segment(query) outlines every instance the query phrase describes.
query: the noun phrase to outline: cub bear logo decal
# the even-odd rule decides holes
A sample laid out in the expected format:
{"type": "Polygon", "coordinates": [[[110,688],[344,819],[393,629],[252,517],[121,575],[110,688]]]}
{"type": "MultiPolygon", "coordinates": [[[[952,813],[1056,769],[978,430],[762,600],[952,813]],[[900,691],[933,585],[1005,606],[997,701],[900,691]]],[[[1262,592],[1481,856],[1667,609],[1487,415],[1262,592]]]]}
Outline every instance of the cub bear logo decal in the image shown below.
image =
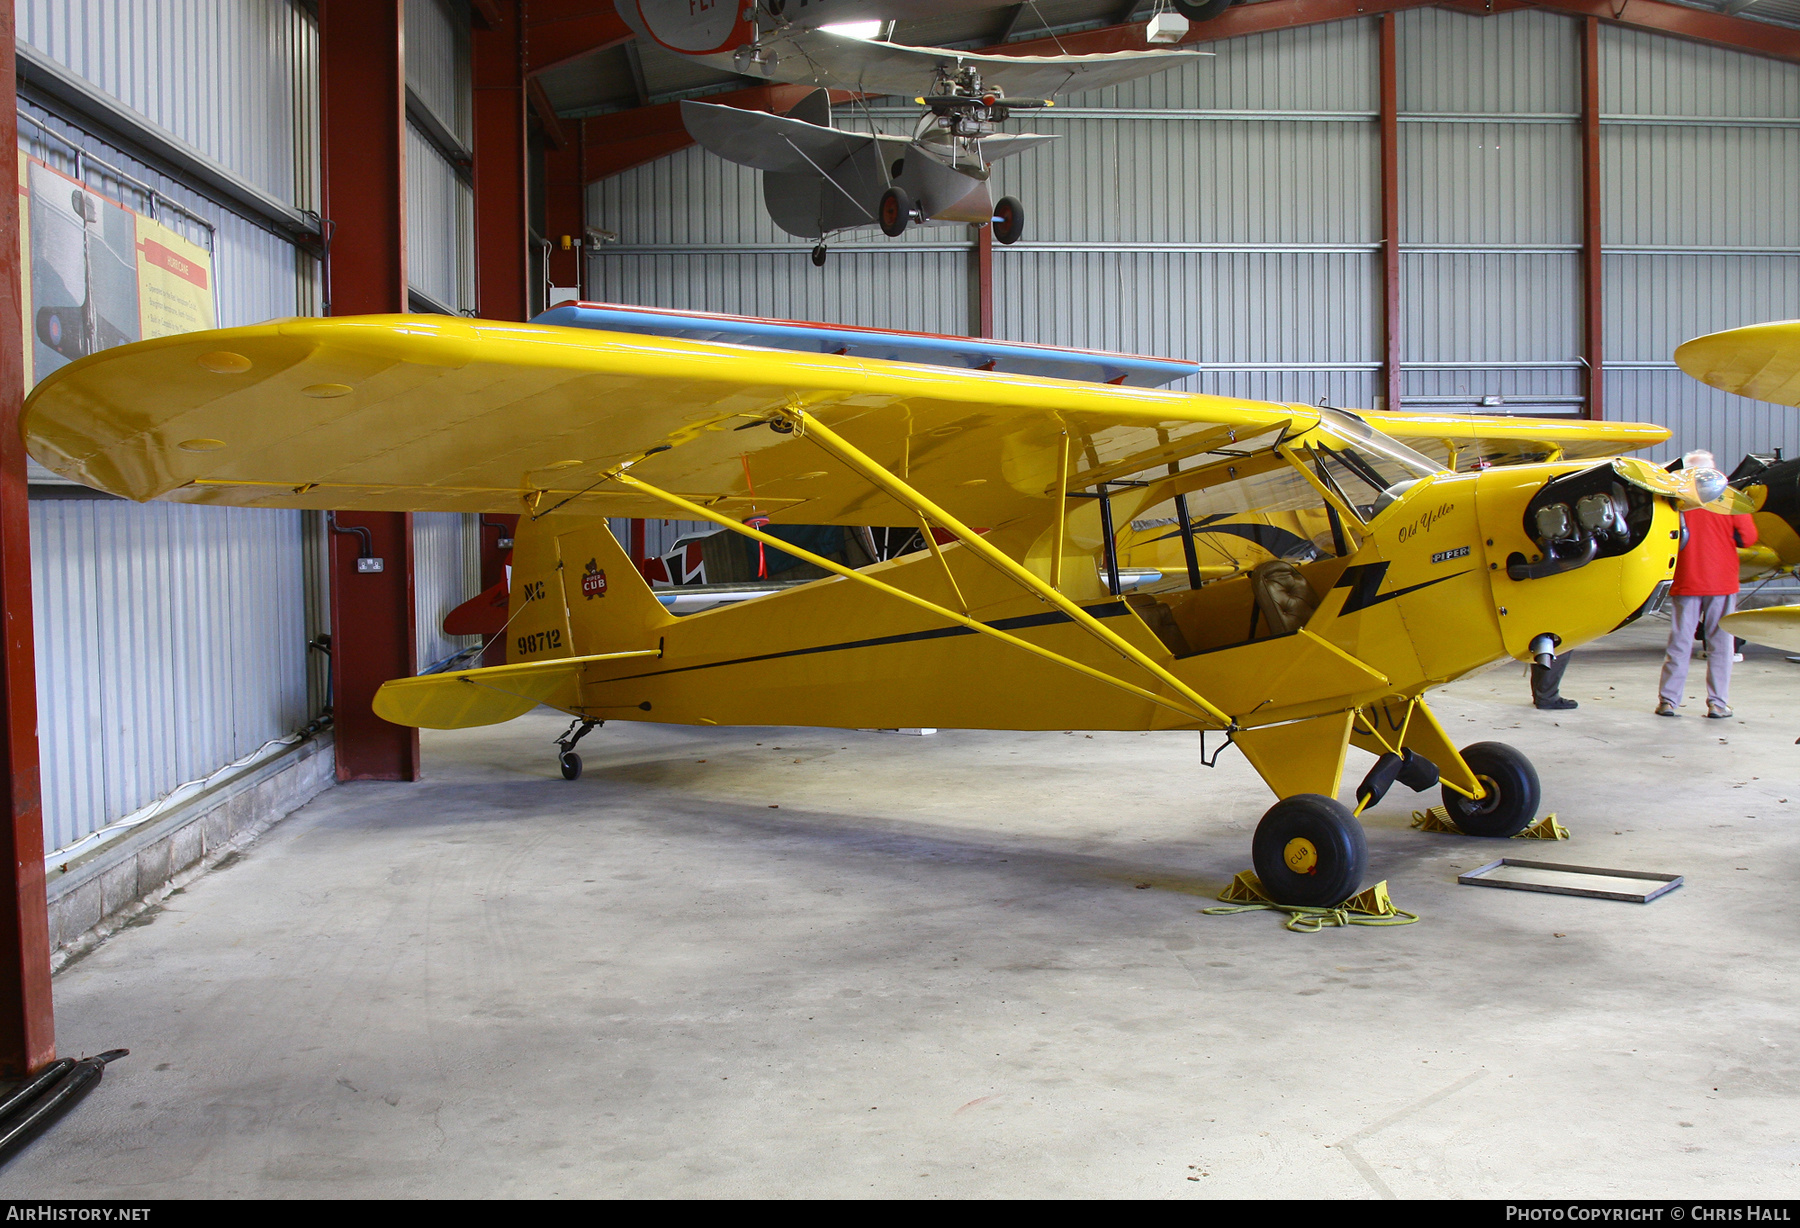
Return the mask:
{"type": "Polygon", "coordinates": [[[590,559],[581,578],[581,584],[584,598],[590,600],[596,597],[605,597],[607,589],[607,581],[604,571],[597,567],[597,559],[590,559]]]}

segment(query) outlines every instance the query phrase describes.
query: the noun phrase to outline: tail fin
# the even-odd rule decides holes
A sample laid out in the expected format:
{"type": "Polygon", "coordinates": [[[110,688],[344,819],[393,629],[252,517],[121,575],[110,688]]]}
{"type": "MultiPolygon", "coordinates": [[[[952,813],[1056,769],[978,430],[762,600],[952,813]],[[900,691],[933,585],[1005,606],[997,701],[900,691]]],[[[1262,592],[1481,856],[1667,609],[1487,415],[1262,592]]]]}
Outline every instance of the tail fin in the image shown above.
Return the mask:
{"type": "Polygon", "coordinates": [[[615,540],[602,517],[553,513],[536,520],[522,519],[516,532],[511,583],[507,655],[509,664],[655,647],[662,628],[673,621],[615,540]]]}

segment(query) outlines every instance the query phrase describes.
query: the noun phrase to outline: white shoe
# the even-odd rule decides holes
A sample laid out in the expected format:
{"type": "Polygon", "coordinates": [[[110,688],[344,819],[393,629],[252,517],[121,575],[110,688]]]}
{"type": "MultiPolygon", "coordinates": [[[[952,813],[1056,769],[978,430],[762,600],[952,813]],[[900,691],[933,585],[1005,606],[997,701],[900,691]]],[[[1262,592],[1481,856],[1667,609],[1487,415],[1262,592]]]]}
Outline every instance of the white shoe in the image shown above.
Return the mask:
{"type": "Polygon", "coordinates": [[[1741,652],[1737,653],[1734,653],[1732,659],[1734,663],[1739,663],[1743,662],[1744,658],[1743,654],[1741,652]]]}

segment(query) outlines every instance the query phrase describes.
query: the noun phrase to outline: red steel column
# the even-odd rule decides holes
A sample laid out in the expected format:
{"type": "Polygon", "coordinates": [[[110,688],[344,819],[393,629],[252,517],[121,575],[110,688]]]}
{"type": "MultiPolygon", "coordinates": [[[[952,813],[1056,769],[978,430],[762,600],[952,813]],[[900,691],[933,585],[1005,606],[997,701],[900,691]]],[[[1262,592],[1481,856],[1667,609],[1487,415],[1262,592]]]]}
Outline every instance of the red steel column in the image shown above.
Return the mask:
{"type": "Polygon", "coordinates": [[[1396,17],[1392,12],[1380,16],[1380,95],[1379,108],[1381,181],[1383,326],[1385,406],[1388,411],[1400,411],[1403,380],[1402,355],[1399,164],[1396,17]]]}
{"type": "Polygon", "coordinates": [[[0,595],[5,621],[0,633],[0,685],[5,692],[0,708],[0,753],[4,754],[6,815],[0,817],[0,835],[11,870],[0,876],[0,1077],[18,1077],[34,1071],[55,1058],[38,761],[27,484],[19,418],[24,395],[19,210],[14,13],[11,5],[0,5],[0,145],[8,154],[0,188],[0,595]]]}
{"type": "Polygon", "coordinates": [[[1596,420],[1605,418],[1603,358],[1603,294],[1604,286],[1600,114],[1599,19],[1591,16],[1583,20],[1581,41],[1582,179],[1583,356],[1586,362],[1585,417],[1596,420]]]}
{"type": "MultiPolygon", "coordinates": [[[[583,142],[577,137],[566,141],[562,147],[547,145],[545,149],[545,237],[551,244],[548,273],[552,285],[580,288],[586,222],[583,142]]],[[[568,125],[566,131],[579,132],[577,125],[568,125]]]]}
{"type": "Polygon", "coordinates": [[[495,0],[495,20],[490,28],[473,28],[471,38],[477,314],[488,319],[524,321],[529,313],[527,102],[520,0],[495,0]]]}
{"type": "Polygon", "coordinates": [[[993,338],[995,329],[993,281],[993,247],[992,224],[979,227],[977,234],[976,261],[977,321],[972,335],[983,338],[993,338]]]}
{"type": "MultiPolygon", "coordinates": [[[[404,0],[323,0],[320,5],[321,137],[324,213],[331,223],[329,314],[341,316],[406,311],[404,0]]],[[[418,780],[420,760],[418,730],[390,724],[374,715],[370,703],[381,682],[414,674],[417,665],[410,514],[357,512],[340,514],[338,527],[362,526],[371,537],[369,553],[384,560],[382,572],[359,572],[360,534],[331,533],[331,592],[334,710],[338,780],[418,780]]]]}

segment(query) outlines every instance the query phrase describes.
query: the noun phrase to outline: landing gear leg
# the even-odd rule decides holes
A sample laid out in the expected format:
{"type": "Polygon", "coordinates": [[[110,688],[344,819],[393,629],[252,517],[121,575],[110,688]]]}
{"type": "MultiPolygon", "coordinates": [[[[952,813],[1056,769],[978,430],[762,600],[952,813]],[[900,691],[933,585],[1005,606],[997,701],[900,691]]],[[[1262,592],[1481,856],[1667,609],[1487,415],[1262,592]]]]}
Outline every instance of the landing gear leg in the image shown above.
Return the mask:
{"type": "Polygon", "coordinates": [[[1475,836],[1510,837],[1525,829],[1535,818],[1541,802],[1541,786],[1535,769],[1527,757],[1512,746],[1496,742],[1481,742],[1462,748],[1462,757],[1483,787],[1485,796],[1478,800],[1471,800],[1448,788],[1443,789],[1443,804],[1450,818],[1461,831],[1475,836]]]}
{"type": "Polygon", "coordinates": [[[592,730],[601,726],[605,722],[583,718],[576,718],[555,743],[559,749],[559,763],[564,779],[573,781],[580,777],[582,770],[582,759],[572,748],[592,730]]]}

